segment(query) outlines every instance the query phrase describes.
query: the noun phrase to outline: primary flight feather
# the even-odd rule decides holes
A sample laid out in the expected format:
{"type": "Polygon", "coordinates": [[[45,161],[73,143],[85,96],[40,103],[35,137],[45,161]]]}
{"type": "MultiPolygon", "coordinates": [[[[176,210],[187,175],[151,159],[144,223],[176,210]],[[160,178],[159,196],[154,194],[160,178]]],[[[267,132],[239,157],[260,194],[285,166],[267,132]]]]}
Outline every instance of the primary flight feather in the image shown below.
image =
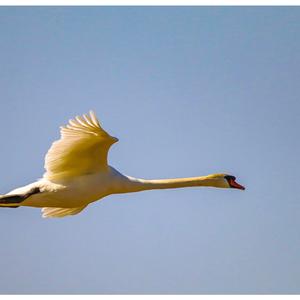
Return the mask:
{"type": "Polygon", "coordinates": [[[53,143],[45,157],[45,167],[46,171],[42,178],[36,182],[14,190],[4,195],[0,195],[0,207],[6,207],[15,208],[21,206],[42,207],[43,217],[61,217],[78,214],[89,204],[111,194],[126,193],[154,189],[176,188],[198,186],[208,186],[220,188],[228,188],[245,189],[237,183],[234,176],[226,174],[213,174],[206,176],[183,178],[148,180],[131,177],[122,174],[108,164],[107,159],[109,149],[118,139],[109,135],[101,126],[95,114],[91,111],[88,115],[78,116],[66,125],[61,127],[61,138],[53,143]]]}

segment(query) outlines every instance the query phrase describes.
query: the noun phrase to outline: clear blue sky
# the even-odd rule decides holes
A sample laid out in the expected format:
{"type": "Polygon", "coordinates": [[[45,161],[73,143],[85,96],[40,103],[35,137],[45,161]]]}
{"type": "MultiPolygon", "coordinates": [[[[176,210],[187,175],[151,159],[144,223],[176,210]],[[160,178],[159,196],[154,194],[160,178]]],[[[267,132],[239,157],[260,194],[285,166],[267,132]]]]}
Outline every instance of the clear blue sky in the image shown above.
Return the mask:
{"type": "Polygon", "coordinates": [[[158,191],[110,196],[94,204],[77,216],[61,219],[42,219],[39,208],[0,209],[0,293],[93,293],[101,294],[130,293],[300,293],[300,199],[299,177],[300,43],[300,8],[167,7],[119,7],[59,8],[52,7],[20,8],[0,7],[0,59],[1,122],[0,192],[4,193],[33,181],[43,175],[44,156],[52,142],[59,137],[59,126],[75,115],[95,110],[105,129],[121,140],[111,148],[109,163],[125,174],[145,178],[162,178],[195,176],[218,172],[233,174],[247,187],[247,191],[196,188],[158,191]]]}

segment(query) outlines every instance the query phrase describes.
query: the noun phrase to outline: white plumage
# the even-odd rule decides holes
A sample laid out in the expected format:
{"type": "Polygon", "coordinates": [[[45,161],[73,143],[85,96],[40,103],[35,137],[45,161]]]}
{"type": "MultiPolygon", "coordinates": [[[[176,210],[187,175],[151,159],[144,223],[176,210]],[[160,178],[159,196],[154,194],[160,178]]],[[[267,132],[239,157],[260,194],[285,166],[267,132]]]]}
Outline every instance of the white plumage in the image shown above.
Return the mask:
{"type": "Polygon", "coordinates": [[[234,181],[235,177],[224,174],[215,174],[206,176],[189,178],[150,180],[139,179],[122,174],[107,164],[108,152],[112,144],[118,141],[118,139],[109,135],[106,131],[103,130],[95,114],[91,110],[90,114],[70,120],[68,125],[61,127],[61,138],[53,143],[45,157],[45,167],[46,171],[42,179],[20,188],[15,189],[5,195],[0,195],[0,207],[17,207],[22,206],[41,207],[42,211],[43,217],[61,217],[78,214],[89,204],[106,196],[112,194],[134,192],[153,189],[159,189],[195,186],[211,186],[223,188],[235,187],[233,188],[245,189],[234,181]]]}
{"type": "Polygon", "coordinates": [[[68,125],[61,127],[61,139],[53,143],[46,156],[45,161],[45,166],[46,172],[43,176],[50,180],[65,179],[106,170],[108,166],[107,163],[107,156],[110,146],[118,140],[110,135],[102,129],[94,113],[91,110],[90,115],[85,115],[82,117],[77,117],[73,120],[70,120],[68,125]]]}

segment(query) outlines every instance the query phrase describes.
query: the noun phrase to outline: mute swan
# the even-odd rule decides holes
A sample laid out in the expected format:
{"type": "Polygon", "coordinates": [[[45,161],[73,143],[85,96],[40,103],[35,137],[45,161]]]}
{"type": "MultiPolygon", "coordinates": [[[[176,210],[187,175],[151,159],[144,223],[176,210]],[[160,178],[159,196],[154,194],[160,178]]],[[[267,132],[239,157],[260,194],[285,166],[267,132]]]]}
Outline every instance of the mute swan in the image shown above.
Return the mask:
{"type": "Polygon", "coordinates": [[[127,193],[147,190],[203,186],[222,188],[232,188],[244,190],[243,186],[237,183],[234,176],[223,174],[214,174],[206,176],[186,178],[151,180],[140,179],[124,175],[106,163],[109,149],[118,139],[109,135],[100,125],[94,112],[90,111],[89,115],[84,115],[69,121],[69,124],[60,128],[61,138],[53,143],[45,158],[45,167],[46,171],[42,178],[31,184],[15,189],[8,193],[0,196],[0,207],[6,207],[15,208],[21,206],[42,207],[42,216],[46,218],[51,217],[61,217],[78,214],[89,204],[106,196],[112,194],[127,193]]]}

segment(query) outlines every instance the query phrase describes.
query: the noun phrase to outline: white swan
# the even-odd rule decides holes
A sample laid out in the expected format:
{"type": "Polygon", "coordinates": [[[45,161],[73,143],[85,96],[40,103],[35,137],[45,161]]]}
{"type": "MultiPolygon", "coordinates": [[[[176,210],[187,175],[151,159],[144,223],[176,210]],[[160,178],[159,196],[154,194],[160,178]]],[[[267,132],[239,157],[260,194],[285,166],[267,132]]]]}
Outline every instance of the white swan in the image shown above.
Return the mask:
{"type": "Polygon", "coordinates": [[[78,214],[89,204],[106,196],[112,194],[135,192],[146,190],[202,186],[208,186],[222,188],[233,188],[245,190],[244,187],[235,182],[235,177],[227,174],[214,174],[206,176],[188,178],[149,180],[135,178],[121,174],[115,169],[108,165],[107,158],[109,149],[118,139],[109,135],[100,125],[94,113],[91,111],[89,115],[84,115],[69,121],[69,124],[61,128],[61,136],[60,140],[54,142],[45,157],[45,166],[46,172],[41,179],[31,184],[13,190],[5,195],[0,195],[0,207],[17,207],[21,206],[42,207],[43,217],[61,217],[78,214]]]}

